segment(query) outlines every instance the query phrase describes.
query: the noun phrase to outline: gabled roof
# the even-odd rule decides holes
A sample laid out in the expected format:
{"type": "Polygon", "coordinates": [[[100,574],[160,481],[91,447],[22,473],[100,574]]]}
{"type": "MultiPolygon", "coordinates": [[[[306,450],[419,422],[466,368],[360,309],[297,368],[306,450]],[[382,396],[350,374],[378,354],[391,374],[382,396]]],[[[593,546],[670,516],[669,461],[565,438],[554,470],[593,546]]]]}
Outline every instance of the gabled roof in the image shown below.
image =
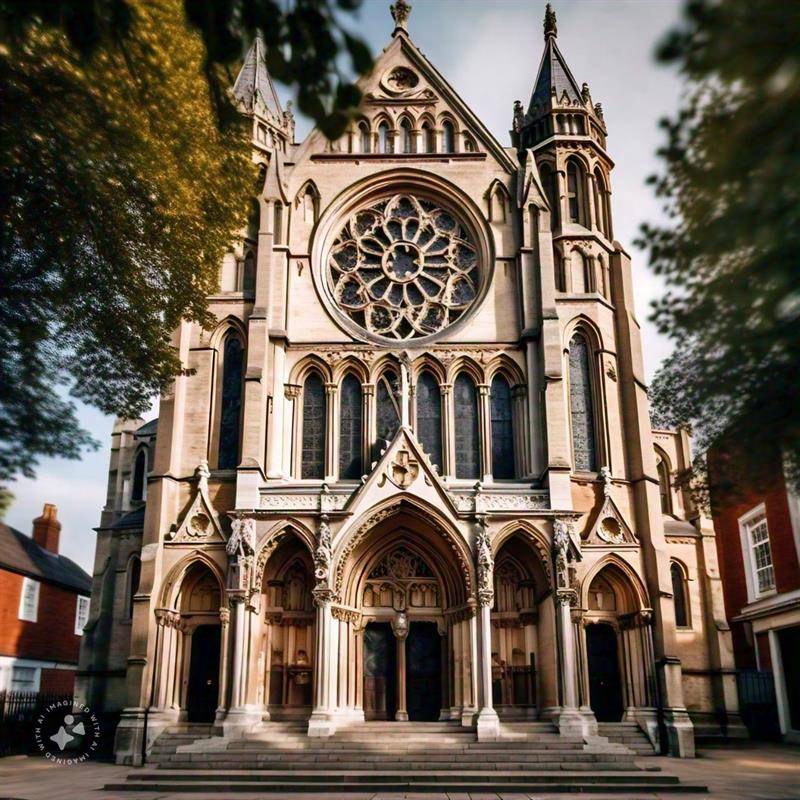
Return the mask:
{"type": "Polygon", "coordinates": [[[582,94],[556,42],[555,34],[546,35],[545,48],[528,109],[529,114],[539,114],[552,108],[553,96],[560,105],[565,92],[570,104],[583,106],[582,94]]]}
{"type": "Polygon", "coordinates": [[[92,587],[92,577],[69,558],[49,551],[41,547],[31,538],[19,531],[0,522],[0,569],[4,569],[49,583],[73,590],[81,594],[89,595],[92,587]]]}
{"type": "Polygon", "coordinates": [[[283,117],[283,111],[272,81],[266,66],[264,46],[260,36],[256,36],[248,51],[232,91],[234,96],[244,108],[245,111],[251,112],[255,110],[256,101],[260,100],[264,107],[279,120],[283,117]]]}
{"type": "Polygon", "coordinates": [[[144,525],[145,511],[145,505],[133,510],[128,512],[110,526],[110,530],[142,529],[144,525]]]}

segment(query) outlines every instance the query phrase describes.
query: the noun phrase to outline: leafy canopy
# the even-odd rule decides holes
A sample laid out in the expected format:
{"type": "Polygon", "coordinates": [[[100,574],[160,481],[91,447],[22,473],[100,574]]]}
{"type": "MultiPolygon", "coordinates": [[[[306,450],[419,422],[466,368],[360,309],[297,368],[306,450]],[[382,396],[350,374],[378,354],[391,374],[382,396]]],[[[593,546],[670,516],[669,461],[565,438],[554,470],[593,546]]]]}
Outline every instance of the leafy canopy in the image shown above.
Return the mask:
{"type": "Polygon", "coordinates": [[[0,325],[5,337],[0,361],[0,481],[20,472],[31,476],[38,455],[76,456],[92,440],[80,427],[66,391],[109,414],[137,417],[149,407],[153,395],[167,387],[181,367],[170,338],[183,318],[209,323],[204,297],[216,290],[220,260],[246,221],[248,197],[255,184],[248,137],[240,127],[219,128],[201,72],[205,52],[200,37],[186,27],[177,0],[152,0],[130,7],[129,31],[123,46],[96,47],[89,58],[80,57],[62,30],[30,20],[22,39],[0,51],[0,325]]]}
{"type": "Polygon", "coordinates": [[[731,431],[747,460],[748,481],[758,477],[774,454],[763,444],[780,442],[788,459],[800,464],[800,172],[800,4],[774,0],[692,0],[686,6],[683,24],[662,43],[659,58],[678,65],[687,82],[687,96],[676,118],[664,122],[668,142],[660,152],[664,165],[663,175],[653,179],[658,196],[663,199],[670,223],[662,226],[643,226],[641,244],[649,249],[652,268],[668,280],[669,292],[654,307],[653,318],[661,332],[671,337],[677,348],[655,377],[650,390],[658,424],[691,424],[699,446],[698,467],[703,470],[705,449],[731,431]]]}

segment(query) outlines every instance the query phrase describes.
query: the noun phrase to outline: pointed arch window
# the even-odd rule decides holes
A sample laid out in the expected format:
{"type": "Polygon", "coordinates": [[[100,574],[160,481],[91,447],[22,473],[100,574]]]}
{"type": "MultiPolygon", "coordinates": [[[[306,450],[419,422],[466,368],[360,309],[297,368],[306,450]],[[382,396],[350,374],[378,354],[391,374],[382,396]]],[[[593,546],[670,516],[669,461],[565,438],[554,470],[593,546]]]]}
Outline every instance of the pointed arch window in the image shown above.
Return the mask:
{"type": "Polygon", "coordinates": [[[325,471],[326,409],[326,395],[323,380],[317,372],[311,372],[305,380],[303,392],[301,479],[323,479],[325,471]]]}
{"type": "Polygon", "coordinates": [[[400,125],[401,143],[402,153],[407,154],[413,153],[413,146],[412,125],[408,119],[403,119],[400,125]]]}
{"type": "Polygon", "coordinates": [[[388,154],[392,152],[392,140],[390,134],[389,127],[386,122],[381,122],[378,128],[378,149],[379,153],[388,154]]]}
{"type": "Polygon", "coordinates": [[[656,455],[656,464],[662,513],[667,514],[672,514],[671,489],[671,484],[669,471],[669,467],[664,457],[657,452],[656,455]]]}
{"type": "Polygon", "coordinates": [[[582,169],[575,160],[571,159],[567,165],[567,201],[569,218],[570,222],[577,223],[583,225],[586,223],[584,212],[584,174],[582,169]]]}
{"type": "Polygon", "coordinates": [[[273,238],[276,245],[282,244],[283,240],[283,204],[280,202],[275,202],[274,207],[274,223],[273,238]]]}
{"type": "Polygon", "coordinates": [[[445,120],[442,125],[442,152],[447,153],[455,153],[455,131],[453,123],[448,120],[445,120]]]}
{"type": "Polygon", "coordinates": [[[232,332],[227,337],[224,344],[219,438],[218,469],[235,469],[239,464],[241,416],[243,385],[244,349],[240,338],[232,332]]]}
{"type": "Polygon", "coordinates": [[[689,615],[688,598],[686,577],[683,568],[677,562],[673,561],[670,567],[676,626],[680,628],[686,628],[690,626],[689,619],[689,615]]]}
{"type": "Polygon", "coordinates": [[[431,462],[438,467],[441,474],[443,468],[442,463],[442,417],[441,392],[437,381],[430,372],[425,371],[419,377],[416,388],[416,434],[424,450],[430,458],[431,462]]]}
{"type": "Polygon", "coordinates": [[[253,251],[248,251],[244,259],[242,277],[242,284],[241,288],[243,292],[252,293],[255,288],[255,257],[253,251]]]}
{"type": "Polygon", "coordinates": [[[554,229],[558,226],[559,212],[559,206],[556,179],[556,175],[549,164],[543,164],[540,169],[540,176],[543,188],[550,206],[551,212],[551,228],[554,229]]]}
{"type": "Polygon", "coordinates": [[[435,135],[432,126],[426,121],[422,126],[422,146],[423,152],[430,153],[435,152],[435,135]]]}
{"type": "Polygon", "coordinates": [[[491,404],[492,465],[492,474],[495,479],[510,479],[515,477],[514,470],[514,453],[511,386],[503,375],[497,375],[492,381],[490,394],[491,404]]]}
{"type": "Polygon", "coordinates": [[[362,395],[361,382],[350,372],[344,379],[341,386],[340,401],[339,463],[339,478],[344,479],[359,479],[363,473],[362,456],[362,395]]]}
{"type": "Polygon", "coordinates": [[[460,479],[478,479],[480,475],[479,425],[478,421],[477,392],[475,384],[468,375],[461,373],[456,379],[454,386],[456,477],[460,479]]]}
{"type": "Polygon", "coordinates": [[[597,453],[595,431],[595,418],[591,380],[590,349],[586,337],[579,332],[572,336],[569,346],[569,392],[574,470],[579,471],[589,471],[593,472],[597,470],[597,453]]]}
{"type": "Polygon", "coordinates": [[[378,445],[379,449],[383,448],[384,444],[392,440],[399,429],[401,417],[400,410],[400,403],[401,397],[400,384],[397,373],[392,369],[387,369],[382,374],[377,383],[376,394],[377,411],[376,416],[378,445]]]}
{"type": "Polygon", "coordinates": [[[131,497],[132,501],[140,501],[144,500],[145,480],[147,455],[145,449],[140,449],[136,457],[133,475],[131,497]]]}
{"type": "Polygon", "coordinates": [[[363,122],[359,126],[359,149],[361,153],[369,153],[371,149],[370,144],[370,133],[368,125],[363,122]]]}

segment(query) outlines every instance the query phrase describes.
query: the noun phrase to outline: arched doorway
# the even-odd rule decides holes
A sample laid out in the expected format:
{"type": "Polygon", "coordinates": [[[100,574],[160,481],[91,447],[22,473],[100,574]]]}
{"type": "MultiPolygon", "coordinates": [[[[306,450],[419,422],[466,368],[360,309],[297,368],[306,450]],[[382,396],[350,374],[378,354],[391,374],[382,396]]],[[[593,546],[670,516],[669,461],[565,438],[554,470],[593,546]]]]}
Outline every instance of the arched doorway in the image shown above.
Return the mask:
{"type": "Polygon", "coordinates": [[[218,704],[219,686],[219,659],[221,640],[221,630],[220,625],[203,624],[196,627],[191,637],[191,646],[186,710],[188,722],[213,722],[218,704]]]}
{"type": "Polygon", "coordinates": [[[312,706],[312,697],[315,643],[314,638],[313,565],[308,548],[298,535],[291,531],[284,535],[266,563],[262,581],[263,605],[263,624],[256,636],[263,671],[257,696],[258,702],[266,704],[271,720],[307,718],[312,706]]]}
{"type": "MultiPolygon", "coordinates": [[[[528,531],[519,530],[503,541],[495,557],[494,584],[494,605],[491,612],[492,699],[494,708],[502,719],[535,718],[543,704],[542,691],[550,695],[549,687],[541,685],[540,656],[555,652],[554,639],[553,609],[540,609],[550,595],[550,581],[528,531]]],[[[545,672],[552,674],[551,667],[545,663],[545,672]]]]}
{"type": "Polygon", "coordinates": [[[338,642],[338,708],[347,714],[350,710],[356,718],[429,721],[470,717],[477,712],[477,676],[473,667],[472,653],[477,650],[475,606],[470,603],[472,555],[462,540],[439,523],[436,512],[421,509],[410,503],[402,503],[396,511],[369,528],[358,530],[336,570],[341,592],[341,604],[333,604],[334,640],[338,642]]]}
{"type": "Polygon", "coordinates": [[[591,699],[591,706],[596,718],[600,722],[616,722],[621,720],[624,712],[622,685],[616,632],[610,624],[599,623],[588,626],[586,630],[586,641],[589,677],[589,691],[591,699]]]}
{"type": "Polygon", "coordinates": [[[652,614],[645,601],[645,590],[636,576],[626,564],[615,560],[607,563],[590,578],[584,601],[580,686],[581,702],[591,706],[598,721],[617,722],[633,713],[635,709],[653,709],[655,705],[655,672],[651,626],[652,614]]]}

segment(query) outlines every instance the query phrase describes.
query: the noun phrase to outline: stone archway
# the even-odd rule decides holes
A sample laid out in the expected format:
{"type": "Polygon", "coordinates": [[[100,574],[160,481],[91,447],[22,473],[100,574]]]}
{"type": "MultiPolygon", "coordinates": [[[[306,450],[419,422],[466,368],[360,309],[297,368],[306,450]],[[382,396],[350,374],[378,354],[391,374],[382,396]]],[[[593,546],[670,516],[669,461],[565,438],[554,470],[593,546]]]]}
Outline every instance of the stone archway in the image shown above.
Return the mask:
{"type": "Polygon", "coordinates": [[[399,508],[361,534],[354,546],[345,551],[344,563],[339,565],[341,580],[340,604],[334,604],[333,617],[339,620],[339,708],[349,708],[359,718],[385,718],[426,720],[460,718],[466,713],[474,714],[477,704],[477,677],[474,669],[475,629],[474,602],[470,602],[470,587],[464,573],[464,552],[454,553],[454,540],[444,537],[428,517],[409,509],[399,508]]]}

